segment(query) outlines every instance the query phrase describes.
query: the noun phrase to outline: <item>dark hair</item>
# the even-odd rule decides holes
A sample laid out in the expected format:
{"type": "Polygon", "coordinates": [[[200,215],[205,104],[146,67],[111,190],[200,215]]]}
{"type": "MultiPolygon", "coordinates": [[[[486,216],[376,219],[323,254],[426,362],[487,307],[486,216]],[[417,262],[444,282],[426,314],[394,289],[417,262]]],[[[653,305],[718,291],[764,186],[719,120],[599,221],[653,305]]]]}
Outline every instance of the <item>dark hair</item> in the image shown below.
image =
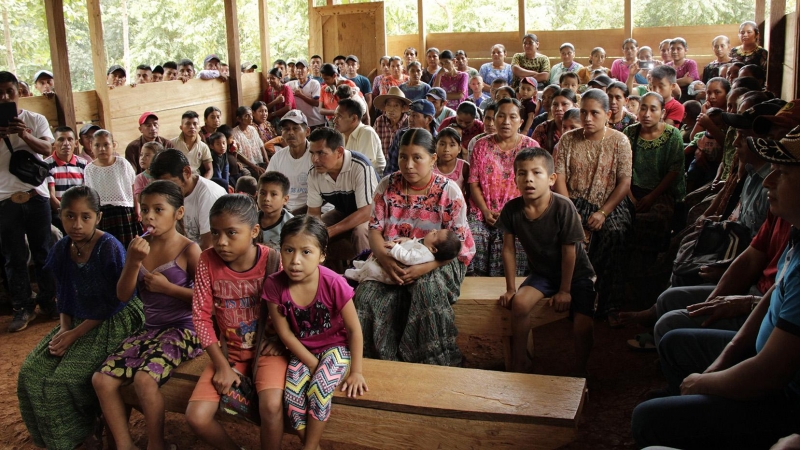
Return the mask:
{"type": "Polygon", "coordinates": [[[286,62],[282,59],[276,59],[273,64],[273,66],[277,65],[281,65],[286,66],[286,62]]]}
{"type": "Polygon", "coordinates": [[[310,57],[310,59],[320,59],[320,60],[322,59],[320,55],[316,54],[310,57]]]}
{"type": "MultiPolygon", "coordinates": [[[[695,118],[700,114],[702,107],[699,101],[693,100],[689,100],[683,104],[686,116],[695,118]]],[[[662,108],[663,110],[663,105],[662,108]]]]}
{"type": "Polygon", "coordinates": [[[746,65],[742,62],[740,61],[736,61],[728,64],[729,68],[734,67],[741,69],[741,68],[745,66],[746,65]]]}
{"type": "Polygon", "coordinates": [[[327,226],[318,218],[309,214],[293,217],[284,224],[280,236],[281,247],[286,239],[301,233],[305,233],[314,237],[323,255],[326,253],[329,237],[327,226]]]}
{"type": "Polygon", "coordinates": [[[360,121],[364,113],[360,104],[354,100],[350,98],[345,98],[347,99],[339,100],[338,107],[349,115],[356,115],[360,121]]]}
{"type": "Polygon", "coordinates": [[[161,66],[165,69],[169,68],[170,69],[177,70],[178,67],[176,62],[172,61],[167,61],[169,62],[166,62],[161,66]]]}
{"type": "Polygon", "coordinates": [[[195,119],[195,118],[199,119],[199,116],[197,112],[191,110],[187,110],[189,111],[184,112],[181,117],[181,121],[188,119],[195,119]]]}
{"type": "Polygon", "coordinates": [[[67,209],[74,201],[82,199],[86,201],[88,207],[96,213],[99,213],[101,208],[101,200],[99,195],[95,189],[85,185],[80,186],[74,186],[65,191],[61,198],[60,204],[62,210],[67,209]]]}
{"type": "Polygon", "coordinates": [[[154,154],[153,157],[157,156],[159,154],[165,150],[164,146],[160,142],[156,140],[154,141],[148,142],[142,145],[141,149],[142,153],[145,150],[152,150],[154,154]]]}
{"type": "MultiPolygon", "coordinates": [[[[707,81],[706,86],[710,85],[712,83],[716,82],[720,83],[722,87],[726,94],[730,91],[731,87],[731,85],[729,81],[725,78],[721,77],[714,77],[710,79],[707,81]]],[[[756,67],[761,68],[758,66],[754,66],[756,67]]]]}
{"type": "Polygon", "coordinates": [[[269,70],[268,74],[276,77],[280,80],[282,79],[283,75],[283,74],[280,68],[279,67],[275,67],[270,70],[269,70]]]}
{"type": "Polygon", "coordinates": [[[453,53],[449,50],[445,50],[441,52],[439,56],[440,59],[446,59],[450,60],[454,59],[453,53]]]}
{"type": "Polygon", "coordinates": [[[661,106],[662,111],[663,110],[665,106],[665,102],[662,96],[656,92],[651,91],[642,96],[642,101],[643,103],[645,99],[649,97],[653,97],[657,99],[661,106]]]}
{"type": "Polygon", "coordinates": [[[252,113],[252,109],[250,107],[246,106],[239,106],[236,111],[236,118],[238,119],[242,117],[249,111],[252,113]]]}
{"type": "Polygon", "coordinates": [[[140,200],[146,195],[163,195],[169,204],[176,210],[182,206],[184,206],[184,197],[181,189],[177,184],[163,180],[155,180],[145,187],[140,194],[139,198],[140,200]]]}
{"type": "Polygon", "coordinates": [[[583,93],[581,99],[581,103],[587,100],[593,100],[599,102],[603,111],[608,112],[610,108],[609,107],[609,102],[608,95],[600,89],[593,88],[589,89],[583,93]]]}
{"type": "Polygon", "coordinates": [[[528,38],[532,39],[533,42],[539,42],[538,38],[535,34],[531,33],[530,33],[523,35],[522,41],[524,44],[524,40],[528,38]]]}
{"type": "Polygon", "coordinates": [[[510,104],[514,105],[518,110],[518,114],[523,118],[524,109],[519,101],[515,98],[503,98],[497,102],[497,113],[503,105],[510,104]]]}
{"type": "Polygon", "coordinates": [[[183,59],[176,65],[179,66],[192,66],[194,69],[194,64],[191,60],[187,59],[183,59]]]}
{"type": "Polygon", "coordinates": [[[435,154],[435,142],[432,134],[427,130],[419,128],[413,128],[405,132],[401,137],[399,144],[400,147],[405,146],[418,146],[424,148],[431,155],[435,154]]]}
{"type": "Polygon", "coordinates": [[[474,103],[465,101],[459,104],[456,110],[456,114],[466,114],[471,116],[476,119],[480,117],[479,115],[477,106],[474,103]]]}
{"type": "Polygon", "coordinates": [[[497,85],[498,86],[503,85],[501,86],[506,86],[509,84],[507,80],[503,78],[496,78],[492,81],[491,86],[497,85]]]}
{"type": "Polygon", "coordinates": [[[766,78],[766,73],[764,69],[760,65],[752,64],[747,64],[740,69],[740,74],[742,70],[747,70],[751,72],[753,77],[763,82],[766,78]]]}
{"type": "Polygon", "coordinates": [[[496,93],[502,91],[507,92],[510,96],[511,99],[516,99],[516,93],[513,88],[507,85],[497,88],[496,93]]]}
{"type": "Polygon", "coordinates": [[[497,104],[496,102],[491,100],[487,100],[486,102],[485,100],[485,106],[483,110],[485,116],[486,112],[491,111],[497,112],[497,104]]]}
{"type": "Polygon", "coordinates": [[[564,97],[571,101],[574,105],[578,103],[575,91],[571,89],[567,88],[560,88],[556,91],[555,91],[551,97],[552,100],[559,96],[564,97]]]}
{"type": "Polygon", "coordinates": [[[759,91],[762,87],[762,83],[757,79],[753,77],[742,77],[736,78],[733,82],[733,87],[743,87],[749,90],[754,91],[759,91]]]}
{"type": "Polygon", "coordinates": [[[342,55],[338,55],[334,57],[333,60],[335,62],[339,60],[345,60],[346,62],[346,56],[342,55]]]}
{"type": "Polygon", "coordinates": [[[143,64],[137,66],[136,70],[143,70],[152,71],[152,69],[149,65],[143,64]]]}
{"type": "Polygon", "coordinates": [[[746,101],[751,103],[754,105],[759,104],[774,98],[773,94],[768,91],[749,91],[742,95],[741,98],[742,102],[746,101]]]}
{"type": "Polygon", "coordinates": [[[416,56],[418,55],[417,50],[413,47],[409,47],[404,50],[404,54],[409,52],[409,50],[416,56]]]}
{"type": "Polygon", "coordinates": [[[263,101],[259,100],[256,100],[251,106],[251,111],[255,112],[255,111],[259,109],[263,106],[263,107],[267,107],[267,103],[263,101]]]}
{"type": "Polygon", "coordinates": [[[10,82],[18,88],[19,82],[17,78],[13,73],[6,71],[0,71],[0,83],[6,83],[10,82]]]}
{"type": "Polygon", "coordinates": [[[626,44],[631,43],[636,47],[638,48],[638,43],[635,39],[631,38],[626,38],[622,43],[622,44],[621,48],[625,49],[624,48],[626,44]]]}
{"type": "Polygon", "coordinates": [[[612,89],[618,89],[622,91],[623,95],[624,98],[628,98],[629,94],[628,86],[624,83],[619,81],[615,81],[608,85],[606,89],[606,93],[612,89]]]}
{"type": "Polygon", "coordinates": [[[290,186],[290,181],[283,173],[275,171],[268,171],[261,175],[258,181],[258,187],[267,184],[277,184],[281,186],[281,189],[284,196],[289,194],[290,186]]]}
{"type": "Polygon", "coordinates": [[[455,129],[450,127],[446,127],[440,131],[435,139],[435,145],[443,138],[449,138],[453,139],[456,143],[460,145],[462,140],[461,134],[455,129]]]}
{"type": "Polygon", "coordinates": [[[631,95],[627,97],[628,102],[629,101],[635,101],[639,103],[641,103],[641,97],[638,95],[631,95]]]}
{"type": "Polygon", "coordinates": [[[232,129],[229,125],[225,124],[224,124],[219,127],[218,127],[216,131],[225,135],[226,139],[230,140],[230,139],[232,135],[232,129]]]}
{"type": "Polygon", "coordinates": [[[191,166],[186,156],[182,151],[175,149],[167,149],[155,157],[151,163],[149,170],[154,179],[158,179],[166,175],[178,178],[182,181],[185,181],[183,174],[183,169],[191,166]]]}
{"type": "Polygon", "coordinates": [[[328,63],[326,63],[321,66],[320,71],[322,75],[330,76],[334,76],[338,74],[338,69],[335,65],[328,63]]]}
{"type": "Polygon", "coordinates": [[[671,66],[664,65],[660,65],[652,68],[650,75],[652,80],[660,80],[665,79],[671,84],[676,83],[677,77],[676,70],[671,66]]]}
{"type": "Polygon", "coordinates": [[[234,194],[225,194],[217,199],[209,211],[209,217],[210,219],[223,214],[228,214],[237,218],[242,222],[252,227],[258,223],[258,209],[254,201],[250,196],[234,194]]]}
{"type": "Polygon", "coordinates": [[[418,61],[414,61],[410,63],[409,63],[406,68],[407,71],[410,71],[412,67],[416,67],[420,70],[422,70],[422,66],[420,62],[418,61]]]}
{"type": "Polygon", "coordinates": [[[162,74],[164,73],[164,69],[163,66],[157,65],[152,70],[153,73],[158,73],[162,74]]]}
{"type": "Polygon", "coordinates": [[[548,176],[553,174],[555,170],[553,156],[546,150],[539,147],[528,147],[530,148],[525,148],[518,152],[514,160],[514,170],[517,170],[518,163],[539,158],[543,158],[545,163],[545,167],[548,173],[548,176]]]}
{"type": "Polygon", "coordinates": [[[54,129],[54,133],[62,133],[71,132],[75,137],[76,135],[74,131],[71,127],[65,126],[59,126],[54,129]]]}
{"type": "Polygon", "coordinates": [[[562,119],[562,123],[567,120],[580,120],[580,110],[577,108],[569,108],[564,114],[562,119]]]}
{"type": "Polygon", "coordinates": [[[325,141],[325,147],[333,151],[340,147],[344,147],[345,144],[344,137],[340,132],[332,128],[327,127],[323,127],[315,130],[311,133],[308,139],[311,142],[325,141]]]}
{"type": "Polygon", "coordinates": [[[462,247],[462,243],[457,233],[451,230],[444,230],[446,233],[446,237],[435,246],[436,251],[433,255],[435,260],[440,261],[448,261],[457,257],[460,253],[462,247]]]}
{"type": "Polygon", "coordinates": [[[254,177],[250,176],[241,176],[237,181],[235,189],[236,193],[243,192],[251,196],[255,197],[257,193],[257,188],[258,182],[254,177]]]}
{"type": "MultiPolygon", "coordinates": [[[[210,106],[205,109],[203,118],[206,119],[214,112],[219,112],[221,115],[221,111],[218,107],[214,106],[210,106]]],[[[182,119],[183,121],[183,116],[182,119]]]]}
{"type": "MultiPolygon", "coordinates": [[[[220,139],[225,137],[225,135],[218,131],[216,132],[211,134],[206,141],[206,143],[210,146],[215,142],[220,139]]],[[[226,140],[227,142],[227,137],[226,140]]]]}
{"type": "Polygon", "coordinates": [[[577,74],[578,73],[570,72],[565,72],[560,75],[559,80],[559,84],[563,82],[566,78],[573,78],[580,83],[580,80],[577,74]]]}
{"type": "Polygon", "coordinates": [[[684,48],[688,50],[688,46],[686,40],[680,37],[677,37],[670,40],[670,47],[674,44],[678,44],[683,46],[684,48]]]}

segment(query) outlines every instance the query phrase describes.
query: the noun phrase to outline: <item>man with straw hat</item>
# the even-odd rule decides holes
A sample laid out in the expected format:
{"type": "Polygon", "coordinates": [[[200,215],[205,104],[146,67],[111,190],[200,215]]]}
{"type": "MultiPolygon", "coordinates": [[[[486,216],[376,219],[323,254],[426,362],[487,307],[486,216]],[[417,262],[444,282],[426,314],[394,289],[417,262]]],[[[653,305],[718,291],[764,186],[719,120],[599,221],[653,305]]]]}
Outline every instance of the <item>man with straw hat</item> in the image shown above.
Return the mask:
{"type": "Polygon", "coordinates": [[[384,156],[387,156],[393,137],[398,130],[408,127],[408,118],[407,111],[411,101],[407,99],[402,91],[399,87],[394,86],[389,89],[387,93],[376,97],[373,104],[376,109],[383,112],[375,121],[374,128],[380,139],[384,156]]]}

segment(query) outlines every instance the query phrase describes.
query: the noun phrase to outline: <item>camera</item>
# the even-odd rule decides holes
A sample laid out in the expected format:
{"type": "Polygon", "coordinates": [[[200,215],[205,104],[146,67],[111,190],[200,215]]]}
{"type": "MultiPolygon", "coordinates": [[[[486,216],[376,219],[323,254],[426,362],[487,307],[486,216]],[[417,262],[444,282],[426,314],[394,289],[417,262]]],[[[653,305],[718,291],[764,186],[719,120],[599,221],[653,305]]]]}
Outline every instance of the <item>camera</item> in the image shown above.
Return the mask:
{"type": "Polygon", "coordinates": [[[649,70],[653,69],[654,65],[654,61],[640,61],[639,64],[639,68],[643,70],[649,70]]]}

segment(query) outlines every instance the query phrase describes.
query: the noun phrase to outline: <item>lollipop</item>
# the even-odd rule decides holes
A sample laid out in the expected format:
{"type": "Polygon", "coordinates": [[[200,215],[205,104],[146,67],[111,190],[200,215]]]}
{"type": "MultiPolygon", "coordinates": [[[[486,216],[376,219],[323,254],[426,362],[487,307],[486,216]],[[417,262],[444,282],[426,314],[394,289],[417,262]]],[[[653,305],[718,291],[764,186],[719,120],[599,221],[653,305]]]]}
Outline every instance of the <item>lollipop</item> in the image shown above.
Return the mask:
{"type": "Polygon", "coordinates": [[[141,235],[140,237],[143,238],[149,235],[154,231],[154,227],[150,225],[146,227],[146,232],[141,235]]]}

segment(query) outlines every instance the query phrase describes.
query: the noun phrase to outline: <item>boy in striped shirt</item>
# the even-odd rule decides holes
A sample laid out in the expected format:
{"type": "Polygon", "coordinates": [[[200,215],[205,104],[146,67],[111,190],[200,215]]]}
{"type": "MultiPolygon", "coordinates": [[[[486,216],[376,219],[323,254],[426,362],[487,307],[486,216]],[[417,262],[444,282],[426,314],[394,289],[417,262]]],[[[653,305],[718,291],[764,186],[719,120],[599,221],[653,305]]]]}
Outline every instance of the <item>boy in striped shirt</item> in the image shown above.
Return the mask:
{"type": "Polygon", "coordinates": [[[49,166],[48,186],[50,193],[50,202],[52,213],[52,223],[63,232],[63,228],[58,214],[61,198],[65,191],[74,186],[84,185],[84,174],[87,162],[73,154],[78,144],[74,131],[70,127],[62,126],[55,129],[55,140],[52,154],[43,161],[49,166]]]}

